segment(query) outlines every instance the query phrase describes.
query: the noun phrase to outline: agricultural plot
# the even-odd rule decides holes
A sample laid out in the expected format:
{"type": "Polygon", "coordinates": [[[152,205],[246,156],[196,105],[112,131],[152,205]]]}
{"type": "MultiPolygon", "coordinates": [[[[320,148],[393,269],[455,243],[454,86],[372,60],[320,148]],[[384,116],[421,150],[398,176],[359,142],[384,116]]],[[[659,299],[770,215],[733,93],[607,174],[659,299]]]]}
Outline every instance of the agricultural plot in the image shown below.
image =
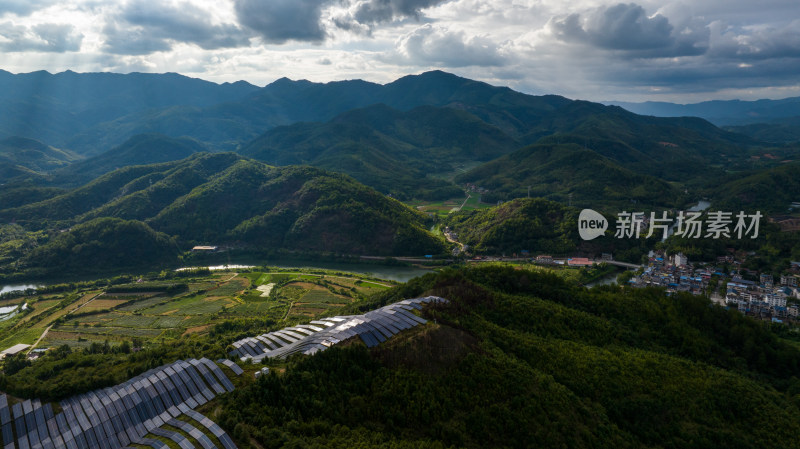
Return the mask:
{"type": "MultiPolygon", "coordinates": [[[[213,314],[218,312],[223,309],[226,305],[230,304],[229,300],[214,296],[206,297],[202,295],[193,295],[171,300],[169,300],[145,309],[140,309],[142,314],[151,315],[173,314],[180,315],[192,315],[213,314]]],[[[214,289],[213,293],[217,293],[219,291],[214,289]]]]}
{"type": "MultiPolygon", "coordinates": [[[[187,288],[170,295],[163,290],[167,286],[175,285],[176,281],[171,280],[112,286],[109,293],[93,287],[66,293],[42,295],[23,299],[34,309],[19,318],[0,323],[0,346],[8,347],[17,343],[33,343],[49,328],[39,347],[55,347],[65,344],[77,347],[87,346],[94,342],[119,342],[137,339],[145,341],[154,339],[167,340],[180,338],[184,335],[208,332],[215,324],[224,320],[257,319],[277,322],[296,319],[312,319],[375,292],[390,287],[388,283],[345,273],[319,272],[280,271],[276,272],[251,272],[238,274],[231,272],[217,272],[203,278],[185,279],[187,288]],[[270,284],[274,287],[271,295],[262,298],[263,291],[270,284]]],[[[3,304],[18,304],[23,300],[18,298],[3,304]]]]}

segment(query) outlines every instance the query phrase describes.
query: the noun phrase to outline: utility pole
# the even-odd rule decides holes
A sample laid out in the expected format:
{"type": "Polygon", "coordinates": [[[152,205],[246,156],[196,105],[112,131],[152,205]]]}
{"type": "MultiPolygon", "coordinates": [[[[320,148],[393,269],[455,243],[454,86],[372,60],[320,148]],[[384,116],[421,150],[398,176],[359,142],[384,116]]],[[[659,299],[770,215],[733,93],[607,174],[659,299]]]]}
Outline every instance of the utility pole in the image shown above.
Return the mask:
{"type": "Polygon", "coordinates": [[[531,186],[529,185],[527,188],[527,198],[530,198],[530,190],[531,186]]]}
{"type": "Polygon", "coordinates": [[[570,208],[572,204],[571,205],[573,194],[574,193],[569,193],[568,196],[569,200],[568,204],[570,208]]]}

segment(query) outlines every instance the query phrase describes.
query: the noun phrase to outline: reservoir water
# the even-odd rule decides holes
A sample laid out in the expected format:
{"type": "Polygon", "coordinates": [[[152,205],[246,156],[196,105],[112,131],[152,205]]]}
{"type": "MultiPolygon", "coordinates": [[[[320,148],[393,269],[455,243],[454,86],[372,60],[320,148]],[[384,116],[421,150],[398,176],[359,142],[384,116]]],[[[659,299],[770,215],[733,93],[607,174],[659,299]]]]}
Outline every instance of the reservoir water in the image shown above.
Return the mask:
{"type": "Polygon", "coordinates": [[[41,286],[39,285],[26,284],[24,285],[8,285],[0,287],[0,295],[6,293],[16,291],[23,291],[27,289],[35,289],[41,286]]]}

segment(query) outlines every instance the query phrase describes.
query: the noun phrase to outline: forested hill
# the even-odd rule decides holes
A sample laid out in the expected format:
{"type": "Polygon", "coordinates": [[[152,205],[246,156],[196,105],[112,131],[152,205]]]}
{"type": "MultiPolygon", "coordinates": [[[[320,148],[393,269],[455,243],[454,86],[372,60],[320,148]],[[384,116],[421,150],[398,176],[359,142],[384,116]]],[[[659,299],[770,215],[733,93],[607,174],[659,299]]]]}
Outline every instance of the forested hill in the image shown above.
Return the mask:
{"type": "Polygon", "coordinates": [[[267,376],[220,398],[215,418],[243,447],[384,448],[438,447],[698,448],[798,447],[800,400],[800,349],[777,336],[770,328],[737,312],[712,305],[707,299],[682,293],[667,297],[662,290],[605,287],[586,290],[565,282],[554,275],[508,267],[482,267],[433,273],[390,291],[375,302],[381,304],[431,294],[447,298],[450,303],[427,308],[422,314],[431,322],[410,330],[369,351],[359,343],[294,360],[284,374],[267,376]]]}
{"type": "MultiPolygon", "coordinates": [[[[61,231],[76,234],[79,224],[102,218],[111,217],[142,222],[154,231],[173,236],[184,250],[195,244],[227,244],[258,250],[326,251],[349,254],[394,255],[438,254],[445,250],[443,242],[426,231],[426,216],[345,176],[305,166],[274,167],[230,153],[198,153],[183,160],[151,165],[133,166],[113,171],[83,186],[46,200],[0,211],[0,221],[17,223],[29,230],[39,229],[55,237],[61,231]]],[[[92,239],[87,233],[75,235],[72,245],[83,245],[82,237],[92,239]]],[[[91,270],[93,266],[87,265],[82,269],[91,270]]]]}
{"type": "Polygon", "coordinates": [[[159,134],[142,134],[132,137],[122,144],[98,155],[85,159],[53,172],[49,178],[49,183],[59,185],[78,186],[91,181],[102,175],[119,168],[136,165],[146,165],[179,160],[199,152],[207,151],[206,145],[191,138],[174,138],[159,134]]]}
{"type": "MultiPolygon", "coordinates": [[[[624,167],[622,163],[604,156],[597,152],[573,143],[548,143],[529,146],[480,166],[456,177],[456,182],[473,183],[490,191],[482,196],[485,202],[504,201],[525,196],[530,187],[530,195],[564,202],[568,202],[571,194],[575,204],[585,207],[603,208],[612,205],[626,205],[636,201],[649,207],[656,206],[672,207],[681,201],[680,192],[668,183],[654,176],[639,173],[624,167]]],[[[652,162],[660,170],[665,166],[652,162]]]]}
{"type": "Polygon", "coordinates": [[[33,139],[18,137],[8,137],[0,140],[0,182],[17,177],[37,177],[43,173],[67,166],[82,158],[73,152],[55,148],[33,139]]]}
{"type": "Polygon", "coordinates": [[[461,189],[443,179],[430,176],[446,174],[465,162],[486,162],[516,149],[520,143],[499,129],[464,111],[451,108],[421,106],[405,112],[381,104],[346,112],[325,123],[302,123],[275,128],[242,148],[239,153],[276,165],[307,164],[349,174],[361,182],[398,198],[451,198],[461,195],[461,189]]]}

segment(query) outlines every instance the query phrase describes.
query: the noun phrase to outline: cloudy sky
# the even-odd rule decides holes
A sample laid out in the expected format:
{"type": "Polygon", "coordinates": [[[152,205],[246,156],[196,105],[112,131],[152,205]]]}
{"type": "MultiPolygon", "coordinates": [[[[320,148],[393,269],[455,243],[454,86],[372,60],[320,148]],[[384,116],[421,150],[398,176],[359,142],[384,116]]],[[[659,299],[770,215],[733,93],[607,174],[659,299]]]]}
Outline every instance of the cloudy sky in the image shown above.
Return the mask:
{"type": "Polygon", "coordinates": [[[384,83],[404,75],[439,69],[534,94],[556,93],[569,97],[599,101],[606,100],[695,102],[711,99],[800,97],[800,5],[796,0],[668,0],[625,3],[587,0],[254,0],[0,0],[0,68],[15,73],[43,70],[51,71],[176,72],[217,82],[244,80],[261,86],[281,77],[326,81],[358,78],[384,83]]]}

